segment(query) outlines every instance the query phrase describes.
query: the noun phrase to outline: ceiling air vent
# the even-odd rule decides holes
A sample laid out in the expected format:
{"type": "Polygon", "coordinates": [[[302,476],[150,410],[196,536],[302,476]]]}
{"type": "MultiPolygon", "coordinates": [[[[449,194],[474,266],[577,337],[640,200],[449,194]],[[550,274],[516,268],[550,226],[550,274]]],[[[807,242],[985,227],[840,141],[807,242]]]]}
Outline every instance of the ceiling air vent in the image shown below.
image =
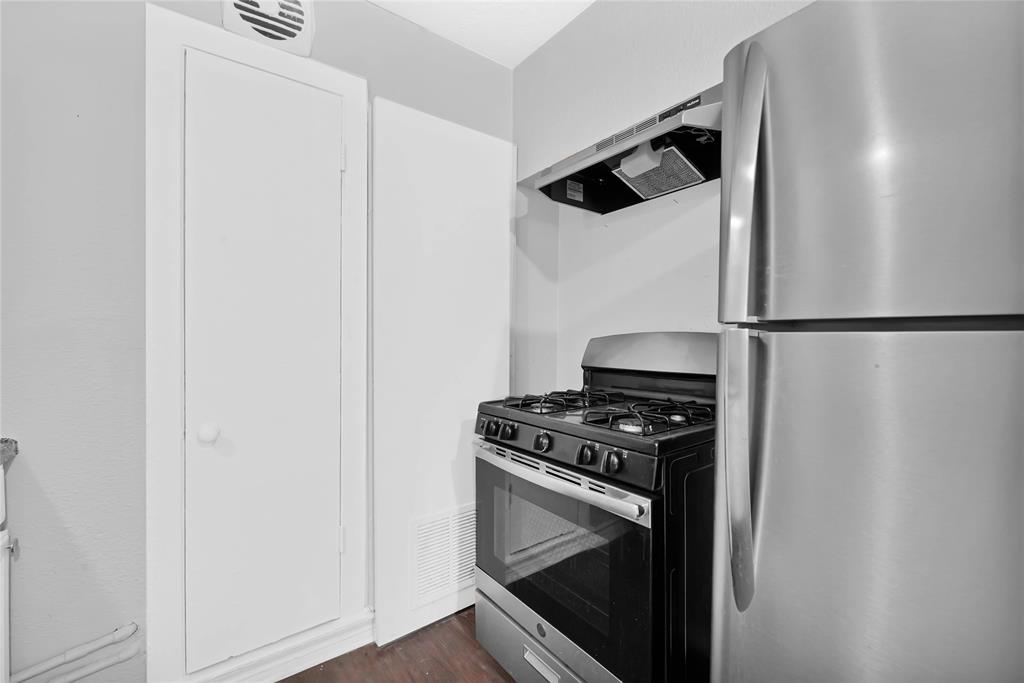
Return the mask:
{"type": "Polygon", "coordinates": [[[311,0],[222,0],[222,14],[224,27],[236,33],[264,43],[273,45],[289,52],[305,56],[310,54],[314,29],[312,5],[311,0]]]}

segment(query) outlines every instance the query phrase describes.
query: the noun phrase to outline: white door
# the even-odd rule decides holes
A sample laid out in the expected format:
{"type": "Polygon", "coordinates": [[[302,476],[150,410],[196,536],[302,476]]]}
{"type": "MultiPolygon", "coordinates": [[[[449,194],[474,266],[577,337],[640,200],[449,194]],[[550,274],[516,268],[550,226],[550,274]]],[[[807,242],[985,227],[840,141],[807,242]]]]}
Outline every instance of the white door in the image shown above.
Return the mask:
{"type": "Polygon", "coordinates": [[[516,151],[510,143],[379,98],[374,101],[373,226],[373,392],[375,639],[385,643],[473,603],[475,474],[472,441],[478,402],[507,395],[509,379],[509,343],[511,227],[516,151]]]}
{"type": "Polygon", "coordinates": [[[197,50],[186,51],[184,176],[185,478],[185,603],[187,668],[190,672],[339,617],[340,418],[341,96],[311,86],[197,50]]]}

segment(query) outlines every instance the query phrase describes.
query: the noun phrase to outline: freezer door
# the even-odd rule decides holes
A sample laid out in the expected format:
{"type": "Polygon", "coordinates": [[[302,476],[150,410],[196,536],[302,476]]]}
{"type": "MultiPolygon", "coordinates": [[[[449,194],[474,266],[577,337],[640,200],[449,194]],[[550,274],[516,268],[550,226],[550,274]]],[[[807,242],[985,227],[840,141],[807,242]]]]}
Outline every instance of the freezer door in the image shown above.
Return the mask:
{"type": "Polygon", "coordinates": [[[720,320],[729,321],[1023,314],[1024,310],[1024,54],[1024,3],[840,3],[824,2],[811,5],[735,47],[726,58],[724,68],[720,320]]]}
{"type": "Polygon", "coordinates": [[[1020,681],[1024,674],[1024,331],[980,332],[769,333],[734,329],[724,332],[721,353],[714,587],[713,680],[730,682],[1020,681]]]}

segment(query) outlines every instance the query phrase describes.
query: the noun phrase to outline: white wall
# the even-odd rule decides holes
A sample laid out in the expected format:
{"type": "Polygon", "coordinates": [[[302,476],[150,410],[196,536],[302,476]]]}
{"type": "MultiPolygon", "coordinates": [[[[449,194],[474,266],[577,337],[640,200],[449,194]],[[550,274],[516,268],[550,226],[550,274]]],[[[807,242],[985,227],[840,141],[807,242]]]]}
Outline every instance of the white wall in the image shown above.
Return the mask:
{"type": "Polygon", "coordinates": [[[515,244],[513,257],[512,372],[511,390],[512,394],[541,393],[552,390],[556,369],[556,332],[558,307],[559,207],[538,191],[520,185],[516,200],[515,244]]]}
{"type": "MultiPolygon", "coordinates": [[[[587,340],[592,336],[631,331],[716,329],[719,186],[717,180],[603,217],[559,204],[555,228],[540,194],[531,195],[529,207],[516,224],[520,236],[517,263],[543,260],[552,248],[545,240],[522,238],[546,227],[557,231],[557,272],[540,287],[537,279],[517,283],[514,328],[515,366],[523,376],[514,382],[517,389],[526,384],[536,389],[579,386],[581,379],[580,361],[587,340]],[[537,329],[537,318],[525,313],[544,305],[554,291],[558,309],[546,317],[548,329],[537,329]],[[555,354],[555,368],[543,363],[524,372],[531,358],[547,358],[555,354]]],[[[722,58],[736,43],[807,4],[803,2],[621,2],[599,0],[514,70],[514,134],[521,180],[605,137],[722,81],[722,58]]]]}
{"type": "MultiPolygon", "coordinates": [[[[143,56],[142,7],[6,2],[2,6],[2,139],[2,379],[0,383],[4,432],[20,440],[22,451],[8,474],[9,526],[22,545],[21,557],[12,564],[12,665],[17,670],[132,621],[144,621],[144,375],[143,56]]],[[[104,676],[107,681],[139,681],[145,678],[141,657],[104,676]]]]}
{"type": "MultiPolygon", "coordinates": [[[[8,477],[10,527],[22,544],[21,558],[13,564],[13,664],[16,670],[132,621],[144,623],[144,77],[144,6],[139,2],[10,2],[2,2],[2,227],[2,374],[0,380],[4,434],[19,438],[23,449],[8,477]]],[[[511,72],[365,2],[321,3],[314,58],[369,78],[376,93],[506,139],[511,136],[511,72]]],[[[139,658],[95,677],[113,683],[144,680],[144,662],[139,658]]],[[[220,3],[168,4],[212,23],[219,23],[220,3]]]]}
{"type": "MultiPolygon", "coordinates": [[[[315,5],[317,28],[311,58],[368,79],[371,98],[383,97],[506,140],[512,140],[512,74],[510,70],[434,34],[421,27],[363,0],[321,1],[315,5]]],[[[159,0],[157,4],[218,26],[221,21],[221,2],[207,0],[159,0]]]]}
{"type": "Polygon", "coordinates": [[[627,332],[672,330],[717,331],[717,288],[719,181],[714,181],[626,210],[612,220],[571,207],[559,207],[558,307],[556,385],[560,387],[579,387],[582,376],[580,362],[588,340],[593,337],[627,332]]]}
{"type": "Polygon", "coordinates": [[[514,70],[514,140],[519,148],[518,167],[520,180],[658,111],[679,102],[722,80],[722,62],[728,50],[749,36],[809,3],[768,1],[761,2],[641,1],[598,0],[514,70]]]}

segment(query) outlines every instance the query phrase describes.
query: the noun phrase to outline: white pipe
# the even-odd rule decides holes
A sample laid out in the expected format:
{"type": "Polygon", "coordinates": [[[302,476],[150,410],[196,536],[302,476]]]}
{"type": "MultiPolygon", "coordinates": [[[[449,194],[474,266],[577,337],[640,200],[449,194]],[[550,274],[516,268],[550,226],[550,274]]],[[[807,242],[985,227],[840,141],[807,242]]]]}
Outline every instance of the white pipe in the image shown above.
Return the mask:
{"type": "MultiPolygon", "coordinates": [[[[0,644],[0,683],[10,683],[10,638],[9,634],[10,622],[10,571],[11,553],[9,549],[9,533],[6,529],[0,532],[0,636],[2,640],[0,644]]],[[[4,490],[2,468],[0,470],[0,491],[4,490]]]]}
{"type": "Polygon", "coordinates": [[[138,631],[138,626],[134,621],[106,635],[70,649],[62,653],[13,674],[11,678],[11,683],[19,683],[51,670],[64,664],[76,661],[104,647],[124,641],[133,635],[138,631]]]}
{"type": "Polygon", "coordinates": [[[113,655],[99,659],[84,666],[53,678],[49,683],[70,683],[80,680],[97,672],[127,661],[141,652],[141,641],[137,641],[113,655]]]}

